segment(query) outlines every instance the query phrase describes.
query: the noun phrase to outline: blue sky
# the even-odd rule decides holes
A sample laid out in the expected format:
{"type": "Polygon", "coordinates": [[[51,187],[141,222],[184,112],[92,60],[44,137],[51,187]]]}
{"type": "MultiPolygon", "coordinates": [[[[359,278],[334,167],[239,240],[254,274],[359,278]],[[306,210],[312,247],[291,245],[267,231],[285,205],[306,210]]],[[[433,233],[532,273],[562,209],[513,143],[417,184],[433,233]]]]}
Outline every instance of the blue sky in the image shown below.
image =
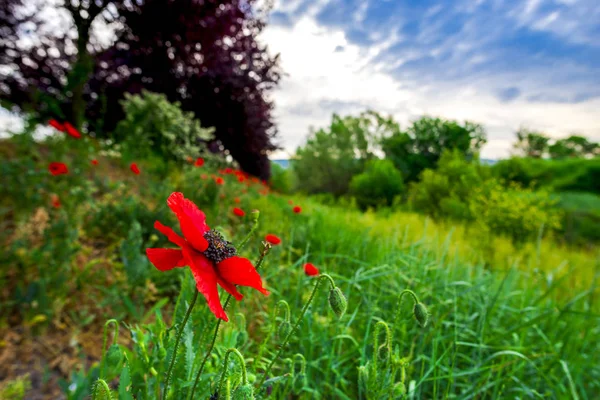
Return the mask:
{"type": "Polygon", "coordinates": [[[600,0],[431,1],[371,0],[278,0],[262,39],[273,52],[281,53],[283,67],[287,74],[274,95],[282,145],[290,152],[304,141],[310,126],[326,126],[333,112],[352,114],[370,108],[394,115],[403,126],[423,114],[482,123],[487,128],[489,141],[482,156],[495,158],[508,156],[515,130],[522,126],[543,131],[556,138],[577,132],[600,141],[600,0]]]}

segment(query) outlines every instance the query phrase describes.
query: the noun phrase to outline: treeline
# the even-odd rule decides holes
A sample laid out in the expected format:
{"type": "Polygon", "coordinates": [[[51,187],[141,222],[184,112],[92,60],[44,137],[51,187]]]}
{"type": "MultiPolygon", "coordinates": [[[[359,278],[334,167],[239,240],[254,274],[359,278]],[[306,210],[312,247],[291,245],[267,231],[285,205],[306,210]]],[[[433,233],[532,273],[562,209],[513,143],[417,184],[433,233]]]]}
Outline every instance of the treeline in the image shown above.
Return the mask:
{"type": "Polygon", "coordinates": [[[486,232],[508,236],[516,244],[535,238],[542,232],[551,232],[569,242],[584,244],[598,241],[600,229],[600,162],[597,145],[580,136],[573,136],[540,146],[538,138],[546,136],[522,130],[518,131],[515,149],[517,155],[490,166],[480,162],[478,154],[487,139],[482,125],[470,122],[460,122],[425,116],[413,122],[404,130],[393,119],[371,111],[355,116],[334,116],[329,127],[311,131],[305,144],[298,148],[288,170],[275,166],[271,185],[284,192],[300,192],[315,195],[324,202],[354,206],[364,210],[370,208],[403,208],[425,213],[433,218],[467,222],[486,232]]]}

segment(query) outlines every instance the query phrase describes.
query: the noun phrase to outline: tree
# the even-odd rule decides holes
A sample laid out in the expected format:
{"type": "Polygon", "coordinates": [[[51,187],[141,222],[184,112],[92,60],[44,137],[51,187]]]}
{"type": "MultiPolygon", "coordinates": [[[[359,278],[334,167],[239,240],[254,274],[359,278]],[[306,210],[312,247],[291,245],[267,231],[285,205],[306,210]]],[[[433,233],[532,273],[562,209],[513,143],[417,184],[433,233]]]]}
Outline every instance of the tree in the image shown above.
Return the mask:
{"type": "Polygon", "coordinates": [[[384,137],[381,142],[384,153],[402,173],[406,181],[416,181],[422,170],[429,168],[434,168],[444,150],[457,150],[466,157],[469,158],[479,151],[486,142],[486,133],[481,125],[465,121],[462,125],[455,121],[450,121],[426,116],[416,121],[405,131],[399,130],[390,136],[384,137]]]}
{"type": "Polygon", "coordinates": [[[393,129],[394,125],[387,119],[374,112],[365,112],[356,117],[349,116],[343,117],[334,114],[329,128],[311,132],[305,145],[298,148],[292,163],[301,190],[311,193],[332,193],[335,197],[347,194],[351,178],[362,171],[366,161],[372,158],[376,142],[376,136],[388,130],[393,129]]]}
{"type": "Polygon", "coordinates": [[[531,131],[521,127],[516,133],[517,141],[514,145],[514,148],[527,157],[536,158],[542,158],[548,150],[550,138],[542,133],[531,131]]]}
{"type": "Polygon", "coordinates": [[[556,140],[548,149],[549,154],[552,159],[573,158],[581,158],[589,156],[593,157],[600,155],[600,145],[589,141],[584,136],[572,135],[567,138],[556,140]]]}
{"type": "Polygon", "coordinates": [[[373,159],[367,162],[364,172],[354,176],[350,183],[350,191],[355,197],[359,206],[364,209],[368,207],[387,206],[391,206],[395,198],[404,192],[404,182],[401,173],[390,160],[373,159]]]}
{"type": "Polygon", "coordinates": [[[269,55],[266,47],[258,42],[258,36],[264,27],[265,12],[256,7],[257,0],[198,1],[146,0],[142,2],[124,2],[118,9],[123,28],[117,34],[116,42],[99,56],[94,76],[90,83],[89,114],[92,120],[104,124],[93,128],[101,135],[109,135],[124,114],[119,104],[125,93],[139,93],[142,89],[165,94],[170,102],[179,102],[183,111],[191,111],[206,126],[214,126],[216,140],[209,144],[209,148],[230,154],[246,172],[267,180],[271,171],[266,152],[276,149],[274,142],[276,130],[272,117],[273,104],[267,97],[268,92],[276,85],[280,77],[278,57],[269,55]]]}

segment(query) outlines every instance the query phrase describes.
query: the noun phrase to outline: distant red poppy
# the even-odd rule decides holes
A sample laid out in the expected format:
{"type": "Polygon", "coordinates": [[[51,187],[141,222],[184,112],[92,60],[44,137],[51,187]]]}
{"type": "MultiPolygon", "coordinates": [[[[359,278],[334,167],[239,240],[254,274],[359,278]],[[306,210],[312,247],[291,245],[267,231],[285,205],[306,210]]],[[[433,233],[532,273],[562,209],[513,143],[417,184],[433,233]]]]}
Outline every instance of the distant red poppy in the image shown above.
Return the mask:
{"type": "Polygon", "coordinates": [[[90,161],[92,162],[91,163],[94,165],[98,165],[98,160],[94,159],[90,161]]]}
{"type": "Polygon", "coordinates": [[[49,122],[49,125],[61,132],[65,132],[65,126],[61,123],[55,119],[51,119],[49,122]]]}
{"type": "Polygon", "coordinates": [[[151,263],[160,271],[166,271],[178,267],[189,266],[196,282],[196,288],[206,298],[210,311],[218,318],[229,321],[220,301],[217,285],[219,285],[238,300],[243,298],[242,294],[237,290],[236,285],[251,287],[266,295],[270,294],[263,286],[262,279],[252,264],[248,259],[236,256],[236,250],[230,242],[226,241],[220,233],[214,230],[210,230],[206,223],[205,214],[191,201],[185,198],[182,193],[171,193],[166,203],[178,218],[183,237],[177,234],[170,228],[156,221],[154,227],[166,236],[168,240],[180,248],[146,248],[146,253],[151,263]]]}
{"type": "Polygon", "coordinates": [[[139,175],[140,173],[140,171],[136,163],[131,163],[130,168],[130,169],[134,174],[139,175]]]}
{"type": "Polygon", "coordinates": [[[224,182],[223,178],[219,177],[218,176],[215,180],[216,184],[219,185],[223,185],[224,183],[224,182]]]}
{"type": "Polygon", "coordinates": [[[319,271],[317,267],[316,267],[311,263],[305,263],[304,266],[304,271],[307,276],[314,276],[319,275],[319,271]]]}
{"type": "Polygon", "coordinates": [[[65,122],[64,125],[65,129],[67,134],[75,138],[81,138],[81,135],[79,131],[72,125],[68,122],[65,122]]]}
{"type": "Polygon", "coordinates": [[[242,201],[237,197],[235,198],[234,199],[235,204],[236,203],[240,203],[242,201]]]}
{"type": "Polygon", "coordinates": [[[293,203],[293,201],[292,200],[288,200],[288,204],[292,205],[293,203]]]}
{"type": "Polygon", "coordinates": [[[187,162],[192,163],[193,163],[193,158],[191,156],[187,156],[186,159],[187,162]]]}
{"type": "Polygon", "coordinates": [[[245,180],[246,179],[242,176],[239,176],[238,179],[239,182],[244,182],[245,180]]]}
{"type": "Polygon", "coordinates": [[[194,165],[197,167],[201,167],[203,166],[205,161],[204,160],[204,159],[200,157],[198,158],[197,158],[194,165]]]}
{"type": "Polygon", "coordinates": [[[233,169],[228,167],[229,168],[225,168],[223,172],[225,174],[229,174],[233,173],[233,169]]]}
{"type": "Polygon", "coordinates": [[[67,167],[66,164],[59,162],[50,162],[48,170],[49,169],[50,173],[54,176],[65,174],[69,172],[67,167]]]}
{"type": "Polygon", "coordinates": [[[233,209],[233,213],[237,216],[242,217],[246,214],[245,213],[242,209],[236,207],[234,208],[233,209]]]}
{"type": "Polygon", "coordinates": [[[225,197],[226,197],[224,193],[221,193],[220,196],[221,199],[225,199],[225,197]]]}
{"type": "Polygon", "coordinates": [[[208,175],[206,174],[202,174],[201,177],[202,180],[206,180],[208,177],[208,175]]]}
{"type": "Polygon", "coordinates": [[[58,195],[54,194],[52,194],[51,199],[52,206],[55,208],[59,208],[61,207],[61,203],[59,198],[58,195]]]}
{"type": "Polygon", "coordinates": [[[269,243],[273,245],[278,245],[281,243],[281,239],[277,236],[273,234],[268,234],[265,236],[265,240],[269,243]]]}
{"type": "Polygon", "coordinates": [[[302,210],[300,206],[294,206],[293,208],[293,212],[297,214],[301,213],[302,210]]]}

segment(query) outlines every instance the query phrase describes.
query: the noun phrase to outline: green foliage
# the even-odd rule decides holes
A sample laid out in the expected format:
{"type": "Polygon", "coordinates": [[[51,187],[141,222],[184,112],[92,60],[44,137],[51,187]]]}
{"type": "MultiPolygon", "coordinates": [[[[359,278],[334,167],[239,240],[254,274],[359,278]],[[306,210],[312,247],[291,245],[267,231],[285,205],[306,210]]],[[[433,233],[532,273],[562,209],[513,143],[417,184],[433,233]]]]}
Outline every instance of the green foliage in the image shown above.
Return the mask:
{"type": "Polygon", "coordinates": [[[588,156],[600,156],[600,145],[589,141],[584,136],[572,135],[566,138],[557,140],[548,148],[549,154],[552,159],[573,158],[582,158],[588,156]]]}
{"type": "Polygon", "coordinates": [[[472,220],[473,216],[469,206],[471,195],[474,189],[482,186],[488,179],[488,173],[486,168],[482,166],[476,161],[468,162],[459,150],[443,152],[436,169],[426,169],[422,173],[419,181],[411,185],[409,199],[413,208],[437,219],[445,217],[457,220],[472,220]]]}
{"type": "Polygon", "coordinates": [[[508,236],[514,243],[519,244],[536,238],[542,229],[549,231],[558,230],[561,226],[561,214],[555,207],[556,201],[552,200],[548,193],[541,191],[534,191],[530,189],[522,189],[517,187],[508,190],[498,183],[494,182],[483,187],[473,189],[469,203],[471,212],[476,218],[476,224],[483,228],[486,232],[508,236]]]}
{"type": "Polygon", "coordinates": [[[297,149],[296,155],[292,162],[292,167],[298,179],[299,188],[306,193],[324,193],[328,192],[338,197],[347,193],[352,177],[362,171],[366,161],[372,158],[377,135],[381,135],[393,129],[388,120],[371,111],[355,117],[350,116],[342,117],[334,114],[329,128],[311,132],[304,146],[297,149]]]}
{"type": "Polygon", "coordinates": [[[271,188],[276,191],[282,193],[287,194],[291,194],[296,185],[295,180],[294,171],[290,168],[284,168],[280,165],[276,163],[271,163],[271,177],[269,183],[271,188]]]}
{"type": "Polygon", "coordinates": [[[136,221],[134,221],[129,231],[126,239],[122,241],[120,248],[121,259],[123,263],[128,279],[133,284],[139,284],[144,282],[149,270],[150,265],[147,258],[142,252],[143,242],[141,225],[136,221]]]}
{"type": "Polygon", "coordinates": [[[404,184],[401,172],[396,169],[393,163],[389,160],[384,160],[376,159],[368,162],[363,173],[353,176],[350,185],[350,193],[356,197],[358,205],[362,208],[382,206],[391,206],[395,198],[403,193],[404,189],[404,184]]]}
{"type": "Polygon", "coordinates": [[[564,214],[562,226],[562,231],[564,239],[570,243],[586,245],[600,243],[600,196],[590,193],[568,192],[558,193],[558,206],[564,214]]]}
{"type": "Polygon", "coordinates": [[[405,131],[396,130],[391,136],[384,137],[381,142],[382,147],[387,159],[391,160],[397,168],[401,171],[407,182],[414,182],[423,170],[434,168],[444,151],[455,150],[467,158],[474,156],[486,142],[486,134],[482,126],[468,121],[463,124],[438,118],[423,117],[418,120],[414,121],[410,127],[405,131]]]}
{"type": "Polygon", "coordinates": [[[0,400],[24,400],[27,392],[31,387],[31,380],[29,374],[26,374],[16,379],[12,380],[5,381],[0,384],[0,400]]]}
{"type": "Polygon", "coordinates": [[[118,142],[122,142],[124,147],[123,151],[130,157],[147,157],[154,153],[165,159],[184,160],[188,157],[197,157],[202,149],[198,142],[212,139],[213,128],[202,128],[199,121],[195,119],[193,113],[181,111],[179,103],[170,103],[164,95],[143,91],[141,95],[134,95],[126,94],[122,104],[125,112],[125,118],[119,122],[113,137],[118,142]]]}
{"type": "Polygon", "coordinates": [[[542,133],[536,132],[521,128],[516,132],[517,140],[514,145],[515,149],[525,156],[531,158],[542,158],[547,153],[550,140],[551,139],[542,133]]]}
{"type": "Polygon", "coordinates": [[[600,193],[600,158],[590,159],[573,159],[551,160],[513,157],[509,159],[499,161],[491,167],[493,174],[500,179],[507,182],[514,182],[526,187],[543,188],[554,191],[576,191],[596,193],[600,193]]]}

